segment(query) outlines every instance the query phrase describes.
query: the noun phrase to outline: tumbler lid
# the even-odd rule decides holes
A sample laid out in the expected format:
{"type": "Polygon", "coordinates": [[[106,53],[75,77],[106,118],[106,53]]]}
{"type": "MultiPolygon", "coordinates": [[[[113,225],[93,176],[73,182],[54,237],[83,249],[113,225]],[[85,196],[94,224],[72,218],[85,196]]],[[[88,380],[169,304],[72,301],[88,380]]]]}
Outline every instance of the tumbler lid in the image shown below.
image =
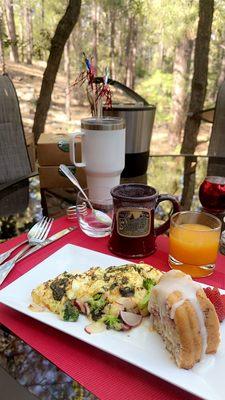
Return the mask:
{"type": "Polygon", "coordinates": [[[108,111],[109,113],[115,111],[115,112],[120,111],[130,112],[143,111],[151,111],[151,112],[156,110],[156,106],[154,105],[149,104],[147,105],[142,103],[142,102],[139,102],[135,103],[113,103],[111,108],[107,109],[106,107],[103,107],[104,112],[106,112],[108,111]]]}
{"type": "Polygon", "coordinates": [[[82,129],[91,130],[105,131],[106,130],[120,130],[125,128],[125,120],[121,118],[113,117],[108,117],[96,118],[91,118],[81,119],[81,127],[82,129]]]}

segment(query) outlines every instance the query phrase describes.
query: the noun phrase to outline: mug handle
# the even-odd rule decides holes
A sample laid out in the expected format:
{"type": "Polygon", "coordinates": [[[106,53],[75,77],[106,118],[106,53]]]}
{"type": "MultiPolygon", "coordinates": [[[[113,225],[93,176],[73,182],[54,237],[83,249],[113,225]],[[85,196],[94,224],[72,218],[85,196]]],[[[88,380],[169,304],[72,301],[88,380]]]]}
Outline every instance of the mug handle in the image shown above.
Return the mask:
{"type": "MultiPolygon", "coordinates": [[[[75,140],[77,136],[84,136],[84,132],[74,132],[76,133],[71,133],[70,138],[69,148],[70,150],[70,158],[72,162],[73,162],[76,167],[86,167],[86,165],[84,161],[80,162],[76,162],[75,148],[75,144],[76,146],[75,140]]],[[[83,159],[83,153],[81,150],[82,157],[83,159]]],[[[81,142],[81,147],[82,145],[82,140],[81,142]]]]}
{"type": "MultiPolygon", "coordinates": [[[[179,203],[178,202],[175,197],[165,194],[160,194],[158,197],[156,204],[156,208],[160,202],[168,200],[173,204],[173,208],[172,213],[173,214],[179,211],[180,209],[179,203]]],[[[155,236],[157,236],[163,233],[170,228],[170,216],[167,221],[166,221],[161,225],[154,230],[155,234],[155,236]]]]}

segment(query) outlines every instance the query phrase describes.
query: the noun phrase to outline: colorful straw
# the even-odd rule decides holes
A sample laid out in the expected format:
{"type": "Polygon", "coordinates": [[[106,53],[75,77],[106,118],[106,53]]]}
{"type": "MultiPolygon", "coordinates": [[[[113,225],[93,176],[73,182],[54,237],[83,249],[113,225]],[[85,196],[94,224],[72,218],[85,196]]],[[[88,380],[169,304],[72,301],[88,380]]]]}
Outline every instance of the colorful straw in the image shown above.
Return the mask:
{"type": "Polygon", "coordinates": [[[87,96],[91,109],[92,115],[96,117],[102,117],[102,103],[105,98],[105,104],[106,108],[112,108],[112,93],[110,87],[108,83],[109,77],[109,69],[107,66],[105,69],[105,74],[102,78],[103,82],[97,85],[94,81],[96,76],[96,69],[92,61],[88,58],[83,51],[83,57],[85,66],[85,70],[81,72],[75,80],[71,87],[73,87],[79,84],[81,87],[87,81],[87,89],[86,87],[87,96]]]}

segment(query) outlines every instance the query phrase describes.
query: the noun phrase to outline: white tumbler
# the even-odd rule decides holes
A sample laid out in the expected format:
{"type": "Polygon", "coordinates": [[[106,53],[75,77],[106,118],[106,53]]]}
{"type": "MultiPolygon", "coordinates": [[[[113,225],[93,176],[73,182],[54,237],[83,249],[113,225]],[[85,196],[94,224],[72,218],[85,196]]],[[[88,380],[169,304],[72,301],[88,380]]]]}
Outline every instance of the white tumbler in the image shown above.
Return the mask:
{"type": "Polygon", "coordinates": [[[120,176],[125,166],[125,122],[122,118],[105,117],[101,118],[89,118],[81,120],[81,132],[73,133],[71,135],[70,146],[70,158],[76,167],[84,167],[86,172],[87,182],[90,197],[97,203],[103,201],[103,199],[111,199],[110,190],[114,187],[120,184],[120,176]],[[77,136],[81,137],[81,150],[82,158],[81,162],[77,162],[75,158],[75,140],[77,136]]]}

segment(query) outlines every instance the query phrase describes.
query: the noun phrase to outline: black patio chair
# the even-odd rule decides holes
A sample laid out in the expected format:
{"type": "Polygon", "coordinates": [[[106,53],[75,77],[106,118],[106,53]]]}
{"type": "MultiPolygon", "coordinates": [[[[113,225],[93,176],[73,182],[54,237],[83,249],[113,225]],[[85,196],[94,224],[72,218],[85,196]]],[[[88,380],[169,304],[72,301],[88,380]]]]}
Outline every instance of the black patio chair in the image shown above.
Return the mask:
{"type": "Polygon", "coordinates": [[[11,80],[7,74],[5,74],[0,76],[0,215],[5,216],[23,211],[27,208],[29,191],[28,178],[29,178],[38,174],[32,171],[32,169],[26,144],[23,126],[18,99],[15,88],[11,80]]]}

